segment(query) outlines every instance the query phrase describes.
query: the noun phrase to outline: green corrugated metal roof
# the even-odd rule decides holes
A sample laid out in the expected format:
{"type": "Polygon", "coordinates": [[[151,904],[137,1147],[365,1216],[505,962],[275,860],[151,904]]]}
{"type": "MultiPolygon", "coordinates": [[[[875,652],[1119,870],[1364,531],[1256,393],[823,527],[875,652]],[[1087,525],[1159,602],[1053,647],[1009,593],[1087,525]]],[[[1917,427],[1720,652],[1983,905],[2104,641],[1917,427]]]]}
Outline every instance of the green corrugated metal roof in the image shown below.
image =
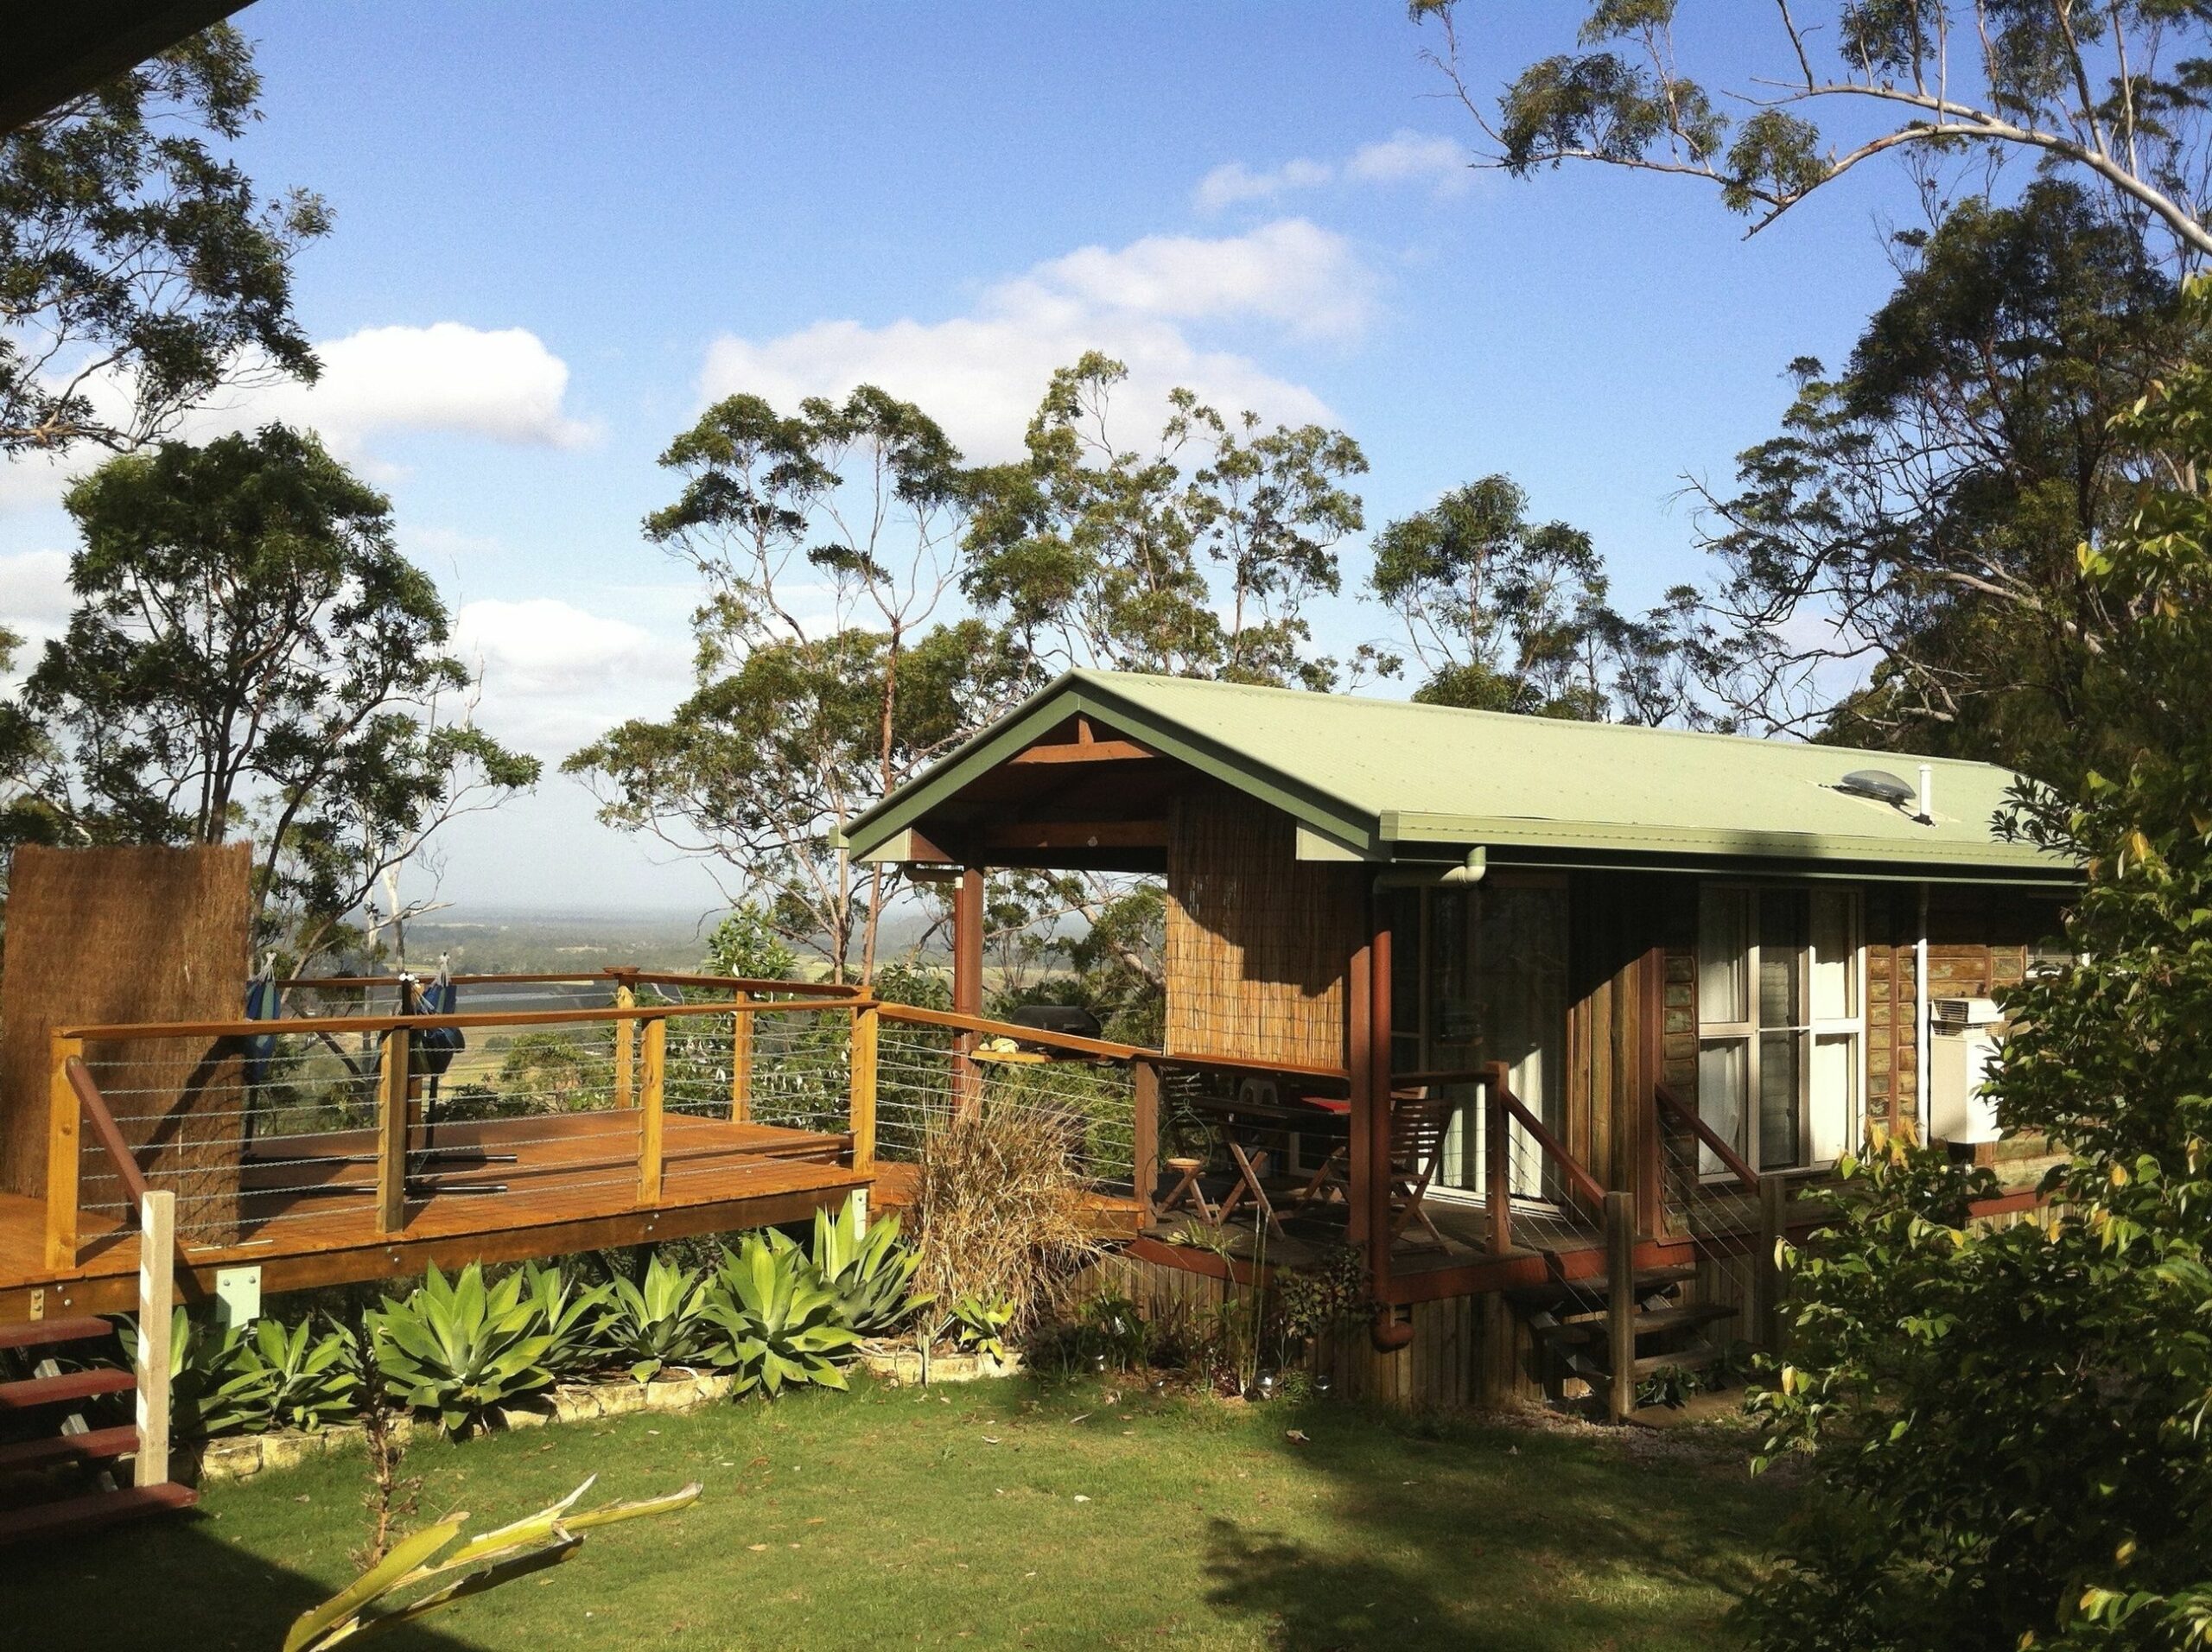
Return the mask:
{"type": "Polygon", "coordinates": [[[2015,777],[1997,766],[1782,741],[1479,712],[1392,701],[1123,673],[1072,671],[860,817],[847,832],[855,854],[868,855],[985,772],[1079,711],[1284,810],[1351,850],[1374,858],[1438,858],[1461,846],[1520,847],[1613,856],[1640,854],[1895,864],[2063,875],[2063,864],[2028,846],[2000,840],[1993,823],[2015,777]],[[1885,768],[1916,785],[1919,762],[1932,762],[1936,820],[1925,826],[1892,806],[1839,792],[1834,783],[1853,768],[1885,768]]]}

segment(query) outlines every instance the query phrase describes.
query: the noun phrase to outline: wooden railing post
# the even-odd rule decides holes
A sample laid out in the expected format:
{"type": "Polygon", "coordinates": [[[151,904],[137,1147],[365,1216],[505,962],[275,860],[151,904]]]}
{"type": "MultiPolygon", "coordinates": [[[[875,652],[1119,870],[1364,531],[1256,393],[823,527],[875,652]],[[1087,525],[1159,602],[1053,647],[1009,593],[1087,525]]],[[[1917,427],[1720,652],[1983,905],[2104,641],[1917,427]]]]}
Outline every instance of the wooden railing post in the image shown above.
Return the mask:
{"type": "Polygon", "coordinates": [[[140,1255],[137,1324],[137,1443],[134,1464],[134,1483],[141,1488],[164,1484],[169,1480],[170,1378],[174,1283],[175,1194],[168,1191],[149,1191],[140,1200],[140,1255]]]}
{"type": "Polygon", "coordinates": [[[1484,1089],[1485,1101],[1484,1131],[1487,1205],[1491,1253],[1499,1256],[1511,1250],[1511,1149],[1510,1117],[1505,1101],[1507,1071],[1502,1064],[1493,1064],[1489,1069],[1484,1089]]]}
{"type": "MultiPolygon", "coordinates": [[[[626,1109],[636,1106],[636,1071],[637,1028],[635,1021],[625,1016],[613,1023],[613,1090],[612,1103],[616,1109],[626,1109]]],[[[634,1007],[635,993],[626,982],[618,986],[614,997],[615,1007],[622,1010],[634,1007]]]]}
{"type": "MultiPolygon", "coordinates": [[[[741,1010],[733,1014],[732,1052],[730,1071],[730,1118],[734,1122],[749,1120],[753,1070],[754,1013],[741,1010]]],[[[751,1003],[750,994],[741,989],[734,994],[734,1001],[741,1005],[751,1003]]]]}
{"type": "Polygon", "coordinates": [[[666,1018],[656,1016],[644,1022],[642,1076],[639,1126],[639,1204],[652,1206],[659,1204],[664,1187],[664,1134],[665,1071],[666,1018]]]}
{"type": "Polygon", "coordinates": [[[1783,1278],[1779,1250],[1787,1236],[1787,1215],[1789,1185],[1787,1178],[1769,1172],[1759,1180],[1760,1225],[1760,1250],[1757,1274],[1758,1294],[1758,1331],[1763,1348],[1770,1354],[1780,1354],[1783,1335],[1782,1301],[1783,1278]]]}
{"type": "Polygon", "coordinates": [[[1154,1203],[1160,1176],[1160,1078],[1157,1064],[1139,1058],[1131,1064],[1133,1115],[1133,1175],[1141,1227],[1149,1228],[1154,1217],[1154,1203]]]}
{"type": "Polygon", "coordinates": [[[1637,1306],[1635,1268],[1636,1217],[1634,1195],[1620,1191],[1607,1191],[1604,1203],[1608,1286],[1606,1320],[1610,1376],[1608,1402],[1610,1414],[1614,1422],[1624,1421],[1635,1407],[1637,1387],[1635,1320],[1637,1306]]]}
{"type": "Polygon", "coordinates": [[[82,1056],[82,1040],[57,1035],[51,1037],[46,1177],[46,1262],[49,1268],[73,1268],[78,1261],[79,1244],[79,1102],[68,1073],[69,1062],[82,1056]]]}
{"type": "Polygon", "coordinates": [[[377,1219],[378,1234],[387,1236],[399,1233],[404,1229],[410,1141],[410,1038],[405,1027],[393,1027],[385,1036],[380,1056],[377,1160],[377,1219]]]}
{"type": "Polygon", "coordinates": [[[875,1155],[878,1056],[880,1027],[878,1006],[871,1001],[854,1005],[849,1064],[849,1127],[851,1137],[852,1167],[856,1171],[872,1171],[875,1155]]]}

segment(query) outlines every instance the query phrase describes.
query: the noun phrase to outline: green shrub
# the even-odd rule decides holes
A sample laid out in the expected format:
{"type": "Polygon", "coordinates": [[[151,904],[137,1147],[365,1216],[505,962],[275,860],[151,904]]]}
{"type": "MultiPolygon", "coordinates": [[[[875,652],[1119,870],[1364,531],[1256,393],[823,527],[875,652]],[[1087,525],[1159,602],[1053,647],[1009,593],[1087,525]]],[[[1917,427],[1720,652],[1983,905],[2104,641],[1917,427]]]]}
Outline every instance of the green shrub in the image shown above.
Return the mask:
{"type": "Polygon", "coordinates": [[[266,1414],[257,1427],[293,1427],[310,1432],[351,1417],[356,1411],[360,1379],[358,1356],[350,1331],[337,1325],[315,1337],[311,1317],[289,1329],[277,1318],[264,1318],[238,1349],[243,1365],[266,1375],[266,1414]]]}
{"type": "Polygon", "coordinates": [[[543,1362],[553,1342],[535,1305],[524,1298],[524,1276],[513,1273],[493,1286],[486,1286],[480,1264],[472,1263],[450,1284],[434,1265],[423,1283],[402,1301],[385,1299],[382,1309],[367,1315],[373,1359],[395,1396],[414,1409],[435,1413],[447,1433],[457,1433],[480,1422],[489,1411],[549,1387],[555,1376],[543,1362]]]}
{"type": "Polygon", "coordinates": [[[549,1344],[541,1362],[559,1381],[585,1376],[606,1364],[611,1354],[610,1324],[614,1313],[613,1287],[607,1285],[585,1285],[558,1264],[543,1265],[531,1263],[521,1270],[524,1299],[534,1309],[549,1344]]]}
{"type": "MultiPolygon", "coordinates": [[[[275,1380],[270,1370],[251,1353],[244,1329],[223,1329],[194,1321],[183,1306],[178,1306],[172,1317],[170,1369],[172,1428],[183,1439],[201,1439],[266,1429],[270,1426],[275,1380]]],[[[118,1327],[126,1357],[135,1369],[139,1360],[137,1327],[126,1321],[118,1327]]]]}
{"type": "Polygon", "coordinates": [[[653,1257],[639,1281],[618,1274],[610,1286],[609,1312],[604,1322],[605,1346],[625,1362],[633,1380],[647,1382],[667,1366],[698,1361],[704,1357],[709,1330],[705,1312],[710,1281],[697,1271],[683,1269],[659,1257],[653,1257]]]}
{"type": "Polygon", "coordinates": [[[841,1320],[860,1336],[881,1335],[894,1331],[928,1299],[913,1293],[912,1281],[921,1261],[917,1249],[899,1242],[900,1223],[897,1216],[884,1217],[861,1229],[860,1204],[850,1201],[836,1215],[817,1210],[810,1261],[823,1284],[835,1294],[841,1320]]]}
{"type": "Polygon", "coordinates": [[[1009,1358],[1005,1337],[1016,1318],[1017,1307],[1010,1298],[985,1299],[963,1295],[952,1303],[950,1318],[953,1338],[958,1346],[1004,1363],[1009,1358]]]}
{"type": "Polygon", "coordinates": [[[842,1389],[846,1382],[833,1360],[857,1341],[857,1333],[840,1318],[837,1294],[824,1284],[810,1261],[787,1243],[779,1246],[757,1235],[747,1236],[736,1252],[727,1255],[712,1284],[705,1315],[721,1337],[711,1357],[733,1372],[739,1394],[761,1389],[772,1396],[788,1385],[817,1384],[842,1389]]]}

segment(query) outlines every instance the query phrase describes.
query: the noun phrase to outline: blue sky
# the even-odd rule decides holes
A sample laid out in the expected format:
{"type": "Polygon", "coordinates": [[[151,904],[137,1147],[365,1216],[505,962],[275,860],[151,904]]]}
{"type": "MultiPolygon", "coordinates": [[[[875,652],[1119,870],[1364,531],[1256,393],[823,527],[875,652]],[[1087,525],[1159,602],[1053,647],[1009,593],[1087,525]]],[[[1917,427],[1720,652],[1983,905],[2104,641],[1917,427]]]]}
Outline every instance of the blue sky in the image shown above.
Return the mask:
{"type": "MultiPolygon", "coordinates": [[[[1010,449],[1051,365],[1090,343],[1128,356],[1145,391],[1181,378],[1226,403],[1341,424],[1365,447],[1368,519],[1376,526],[1475,476],[1504,470],[1529,489],[1535,510],[1591,530],[1631,602],[1699,572],[1677,491],[1685,473],[1726,480],[1735,452],[1773,431],[1794,356],[1839,357],[1890,283],[1878,224],[1908,206],[1893,177],[1854,178],[1753,239],[1697,185],[1580,168],[1522,182],[1455,163],[1474,136],[1394,0],[1328,5],[801,6],[318,3],[260,0],[238,19],[258,47],[266,118],[243,148],[260,182],[311,186],[336,209],[336,232],[301,260],[297,311],[329,364],[322,389],[249,398],[211,420],[304,419],[392,494],[405,545],[441,578],[484,677],[482,721],[550,762],[620,717],[664,710],[684,689],[690,584],[636,529],[671,491],[654,456],[714,394],[753,388],[782,400],[868,377],[936,411],[976,454],[1010,449]]],[[[550,773],[537,797],[452,834],[443,893],[467,904],[701,909],[715,899],[701,871],[597,826],[577,784],[550,773]]],[[[0,474],[0,619],[49,635],[67,611],[60,576],[71,536],[47,474],[0,474]]],[[[1567,46],[1567,6],[1487,4],[1468,42],[1478,63],[1509,66],[1567,46]]],[[[1313,615],[1332,645],[1387,633],[1383,615],[1348,598],[1313,615]]],[[[1702,13],[1714,48],[1771,14],[1745,0],[1702,13]]],[[[1367,565],[1359,543],[1344,548],[1348,591],[1367,565]]]]}

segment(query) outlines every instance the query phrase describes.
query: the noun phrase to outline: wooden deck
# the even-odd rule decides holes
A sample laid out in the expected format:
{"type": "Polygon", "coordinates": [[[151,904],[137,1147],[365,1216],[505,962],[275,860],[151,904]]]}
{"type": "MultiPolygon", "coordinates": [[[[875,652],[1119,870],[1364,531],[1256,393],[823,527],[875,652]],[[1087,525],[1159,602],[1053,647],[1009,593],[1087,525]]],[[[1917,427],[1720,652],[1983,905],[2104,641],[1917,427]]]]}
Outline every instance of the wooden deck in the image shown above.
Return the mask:
{"type": "MultiPolygon", "coordinates": [[[[872,1183],[872,1174],[851,1168],[849,1136],[668,1113],[664,1122],[664,1179],[657,1202],[641,1203],[634,1129],[618,1115],[601,1112],[439,1124],[433,1146],[442,1153],[480,1152],[484,1160],[451,1160],[423,1175],[401,1231],[385,1236],[375,1230],[374,1164],[358,1161],[374,1149],[372,1131],[269,1139],[257,1144],[234,1216],[219,1240],[197,1243],[181,1212],[176,1281],[188,1302],[212,1294],[218,1269],[257,1266],[264,1293],[402,1275],[426,1268],[545,1256],[802,1220],[872,1183]],[[512,1153],[516,1163],[489,1162],[490,1156],[512,1153]]],[[[73,1269],[45,1264],[45,1211],[41,1200],[0,1193],[0,1323],[130,1310],[137,1294],[138,1241],[109,1217],[86,1213],[84,1254],[73,1269]]]]}

